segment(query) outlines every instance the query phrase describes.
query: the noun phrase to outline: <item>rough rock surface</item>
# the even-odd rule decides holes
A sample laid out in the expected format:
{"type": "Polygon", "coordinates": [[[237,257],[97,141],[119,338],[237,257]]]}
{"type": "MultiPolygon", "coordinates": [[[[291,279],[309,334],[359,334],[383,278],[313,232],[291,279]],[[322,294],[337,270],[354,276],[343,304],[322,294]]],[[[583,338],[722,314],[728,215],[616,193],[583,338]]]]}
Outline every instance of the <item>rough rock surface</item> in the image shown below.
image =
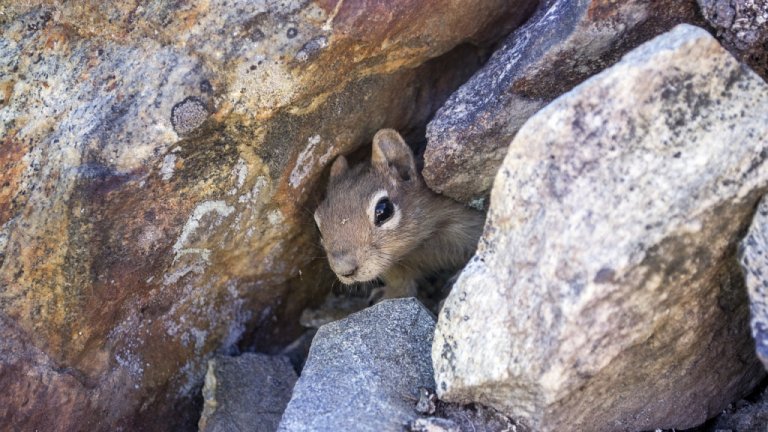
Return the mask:
{"type": "Polygon", "coordinates": [[[218,356],[208,361],[208,368],[203,389],[204,407],[199,423],[199,432],[222,432],[256,430],[263,432],[276,431],[282,414],[290,399],[297,376],[288,358],[279,356],[271,356],[260,354],[246,353],[238,357],[218,356]]]}
{"type": "Polygon", "coordinates": [[[764,374],[749,333],[747,296],[736,255],[737,246],[768,183],[768,85],[724,50],[705,30],[683,24],[627,54],[618,64],[595,76],[530,118],[512,143],[493,187],[488,223],[478,251],[458,279],[441,312],[432,352],[439,398],[455,402],[477,401],[491,406],[539,431],[572,430],[613,431],[696,427],[750,390],[764,374]]]}
{"type": "Polygon", "coordinates": [[[337,155],[364,145],[380,126],[406,130],[423,126],[439,104],[476,69],[477,50],[462,44],[490,40],[520,22],[535,1],[395,0],[384,6],[363,0],[158,2],[53,1],[0,2],[0,307],[0,387],[14,389],[0,395],[0,423],[19,430],[181,430],[197,425],[191,399],[199,394],[208,358],[242,339],[261,352],[293,339],[301,330],[296,319],[302,310],[325,293],[309,212],[324,167],[337,155]]]}
{"type": "Polygon", "coordinates": [[[499,166],[514,135],[528,118],[551,101],[587,78],[614,63],[629,50],[682,22],[696,23],[700,21],[696,0],[668,0],[590,1],[550,0],[523,26],[508,37],[486,65],[455,93],[450,98],[428,125],[423,175],[428,185],[435,190],[460,201],[479,205],[488,193],[499,166]]]}
{"type": "Polygon", "coordinates": [[[422,388],[419,392],[419,399],[416,405],[416,411],[425,416],[412,421],[407,428],[410,432],[451,432],[472,431],[495,432],[527,432],[526,428],[492,408],[476,404],[463,405],[445,402],[438,399],[434,390],[422,388]]]}
{"type": "Polygon", "coordinates": [[[414,298],[384,301],[344,319],[322,326],[314,338],[307,361],[280,424],[279,431],[402,431],[404,426],[417,417],[415,409],[420,386],[434,388],[433,372],[430,359],[430,354],[435,322],[433,315],[414,298]]]}
{"type": "Polygon", "coordinates": [[[752,336],[755,340],[756,351],[764,366],[768,369],[768,198],[763,198],[757,209],[748,233],[741,244],[741,263],[744,274],[750,302],[752,336]]]}
{"type": "Polygon", "coordinates": [[[768,391],[764,391],[755,401],[742,400],[735,403],[727,409],[715,421],[713,426],[705,430],[715,432],[765,432],[768,425],[768,391]]]}
{"type": "Polygon", "coordinates": [[[768,80],[768,0],[698,0],[702,12],[708,23],[714,27],[718,37],[723,43],[727,47],[765,79],[768,80]]]}

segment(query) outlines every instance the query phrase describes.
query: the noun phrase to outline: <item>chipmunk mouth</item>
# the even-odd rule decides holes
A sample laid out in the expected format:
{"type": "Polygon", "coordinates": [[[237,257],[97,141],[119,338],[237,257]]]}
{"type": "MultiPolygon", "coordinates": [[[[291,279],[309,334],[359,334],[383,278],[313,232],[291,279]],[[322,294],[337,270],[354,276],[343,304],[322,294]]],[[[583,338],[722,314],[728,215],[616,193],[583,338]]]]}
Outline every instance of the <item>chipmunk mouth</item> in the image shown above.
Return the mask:
{"type": "Polygon", "coordinates": [[[377,266],[367,263],[361,266],[356,263],[363,261],[356,258],[351,258],[346,255],[334,256],[334,254],[328,254],[329,262],[331,269],[339,280],[343,283],[348,285],[358,283],[365,283],[375,281],[379,276],[380,270],[377,266]]]}
{"type": "Polygon", "coordinates": [[[370,277],[366,277],[366,275],[359,272],[351,276],[346,276],[336,273],[337,278],[343,283],[348,285],[358,283],[364,283],[371,282],[377,280],[378,276],[376,275],[370,277]]]}
{"type": "Polygon", "coordinates": [[[336,274],[337,278],[343,283],[347,285],[352,284],[357,282],[354,279],[336,274]]]}
{"type": "Polygon", "coordinates": [[[365,283],[375,279],[362,279],[346,277],[337,275],[337,277],[340,281],[346,285],[350,285],[358,283],[365,283]]]}

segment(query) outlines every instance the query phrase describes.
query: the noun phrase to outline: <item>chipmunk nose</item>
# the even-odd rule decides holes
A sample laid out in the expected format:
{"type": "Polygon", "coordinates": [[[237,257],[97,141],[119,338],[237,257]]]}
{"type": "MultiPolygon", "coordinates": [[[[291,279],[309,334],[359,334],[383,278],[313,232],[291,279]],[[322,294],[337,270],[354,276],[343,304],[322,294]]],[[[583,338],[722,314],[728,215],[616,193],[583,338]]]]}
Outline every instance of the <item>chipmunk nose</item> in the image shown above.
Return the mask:
{"type": "Polygon", "coordinates": [[[350,277],[354,276],[358,269],[358,266],[355,257],[348,253],[340,252],[331,253],[332,260],[330,260],[332,269],[337,275],[345,277],[350,277]]]}

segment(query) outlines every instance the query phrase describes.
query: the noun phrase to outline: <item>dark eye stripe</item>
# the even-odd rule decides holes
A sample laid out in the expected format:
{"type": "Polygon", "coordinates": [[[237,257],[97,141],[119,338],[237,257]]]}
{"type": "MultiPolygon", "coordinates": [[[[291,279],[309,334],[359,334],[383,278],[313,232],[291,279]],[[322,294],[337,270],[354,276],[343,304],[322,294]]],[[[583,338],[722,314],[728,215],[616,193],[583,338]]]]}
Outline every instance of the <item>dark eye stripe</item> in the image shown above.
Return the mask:
{"type": "Polygon", "coordinates": [[[386,197],[379,200],[375,207],[374,212],[374,223],[376,227],[380,226],[389,219],[391,218],[394,213],[394,207],[390,200],[386,197]]]}

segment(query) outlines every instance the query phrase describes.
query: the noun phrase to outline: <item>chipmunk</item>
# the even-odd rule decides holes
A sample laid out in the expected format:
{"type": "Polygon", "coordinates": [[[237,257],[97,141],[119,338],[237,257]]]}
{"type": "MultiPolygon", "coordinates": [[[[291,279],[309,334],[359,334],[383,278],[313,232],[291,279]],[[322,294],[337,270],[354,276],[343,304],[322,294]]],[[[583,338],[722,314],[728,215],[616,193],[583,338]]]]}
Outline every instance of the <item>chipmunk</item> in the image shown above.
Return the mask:
{"type": "Polygon", "coordinates": [[[383,128],[373,138],[371,163],[350,168],[347,160],[342,154],[332,163],[326,198],[321,202],[314,214],[314,218],[321,235],[321,243],[325,250],[331,268],[341,282],[347,285],[359,282],[368,282],[381,278],[385,284],[384,298],[412,296],[416,294],[417,280],[437,270],[458,270],[473,255],[484,224],[484,215],[450,199],[437,194],[428,188],[417,170],[413,153],[397,131],[383,128]]]}

